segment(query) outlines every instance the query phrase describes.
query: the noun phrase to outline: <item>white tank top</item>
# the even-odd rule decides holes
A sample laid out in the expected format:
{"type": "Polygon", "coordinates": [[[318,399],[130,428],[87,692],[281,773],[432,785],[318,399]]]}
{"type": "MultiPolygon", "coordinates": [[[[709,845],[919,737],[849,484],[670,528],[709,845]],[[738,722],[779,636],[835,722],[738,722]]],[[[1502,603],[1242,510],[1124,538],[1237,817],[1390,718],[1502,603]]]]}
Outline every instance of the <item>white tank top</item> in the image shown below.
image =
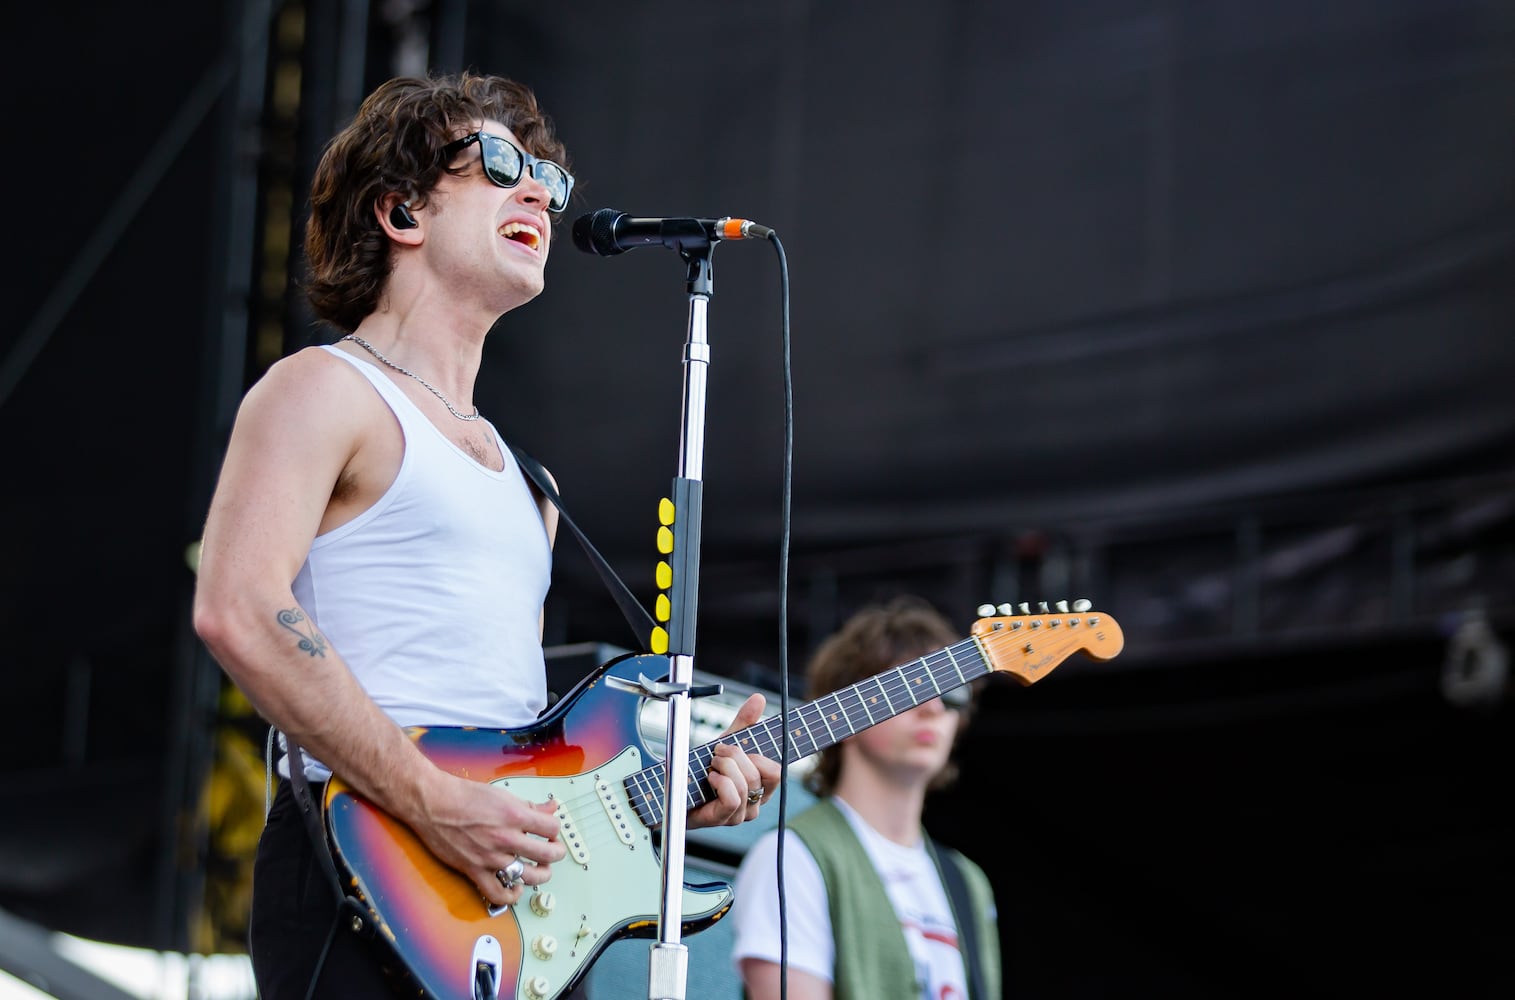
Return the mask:
{"type": "MultiPolygon", "coordinates": [[[[373,700],[400,726],[435,725],[515,728],[534,721],[546,704],[546,675],[538,624],[551,576],[551,549],[537,504],[520,470],[492,424],[488,426],[505,459],[503,472],[486,468],[449,440],[381,370],[330,345],[325,350],[351,363],[369,380],[399,420],[405,452],[395,481],[372,507],[349,522],[317,537],[293,585],[294,595],[373,700]]],[[[306,774],[318,781],[330,772],[312,760],[306,774]]]]}

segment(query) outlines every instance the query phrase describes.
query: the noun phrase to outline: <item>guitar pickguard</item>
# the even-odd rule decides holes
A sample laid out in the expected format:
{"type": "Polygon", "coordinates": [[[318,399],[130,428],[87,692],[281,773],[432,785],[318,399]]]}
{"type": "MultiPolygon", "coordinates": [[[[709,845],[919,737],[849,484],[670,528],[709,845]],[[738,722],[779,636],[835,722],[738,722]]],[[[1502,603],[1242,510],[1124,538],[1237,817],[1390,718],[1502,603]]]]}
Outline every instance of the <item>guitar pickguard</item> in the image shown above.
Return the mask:
{"type": "MultiPolygon", "coordinates": [[[[646,765],[636,748],[629,748],[594,771],[570,778],[516,777],[492,782],[529,801],[556,800],[567,858],[553,866],[552,880],[531,890],[511,911],[523,947],[519,975],[521,1000],[556,996],[565,982],[577,982],[591,961],[614,939],[625,936],[655,936],[661,897],[661,861],[654,848],[650,831],[638,820],[626,797],[623,779],[646,765]]],[[[686,918],[704,921],[729,906],[731,895],[729,886],[722,884],[698,887],[684,885],[681,909],[686,918]]]]}

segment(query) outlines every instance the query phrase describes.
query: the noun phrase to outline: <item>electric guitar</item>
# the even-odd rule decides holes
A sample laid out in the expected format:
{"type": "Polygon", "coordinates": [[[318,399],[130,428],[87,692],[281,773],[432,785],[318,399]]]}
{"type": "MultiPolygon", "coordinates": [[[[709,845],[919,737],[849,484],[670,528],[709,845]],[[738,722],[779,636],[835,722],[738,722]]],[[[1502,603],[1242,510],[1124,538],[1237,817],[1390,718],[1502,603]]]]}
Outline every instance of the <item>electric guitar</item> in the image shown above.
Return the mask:
{"type": "MultiPolygon", "coordinates": [[[[430,761],[454,774],[504,787],[529,801],[555,800],[566,855],[544,886],[531,887],[518,905],[493,912],[468,878],[437,860],[409,830],[333,776],[323,797],[326,828],[334,857],[369,914],[370,922],[403,964],[419,994],[438,1000],[555,1000],[576,986],[608,944],[625,937],[657,938],[662,898],[662,866],[655,832],[663,821],[665,764],[647,749],[638,730],[642,696],[629,701],[624,688],[648,677],[667,677],[666,656],[628,653],[599,667],[530,726],[505,731],[463,727],[416,727],[406,730],[430,761]]],[[[1025,685],[1034,684],[1075,651],[1105,661],[1120,653],[1124,640],[1119,624],[1082,601],[1040,613],[980,618],[966,639],[789,710],[788,759],[790,764],[957,687],[998,671],[1025,685]]],[[[715,797],[707,780],[715,742],[736,742],[744,751],[782,760],[783,719],[774,714],[745,729],[690,750],[686,802],[691,809],[715,797]]],[[[728,882],[683,884],[681,932],[701,931],[727,914],[734,897],[728,882]]]]}

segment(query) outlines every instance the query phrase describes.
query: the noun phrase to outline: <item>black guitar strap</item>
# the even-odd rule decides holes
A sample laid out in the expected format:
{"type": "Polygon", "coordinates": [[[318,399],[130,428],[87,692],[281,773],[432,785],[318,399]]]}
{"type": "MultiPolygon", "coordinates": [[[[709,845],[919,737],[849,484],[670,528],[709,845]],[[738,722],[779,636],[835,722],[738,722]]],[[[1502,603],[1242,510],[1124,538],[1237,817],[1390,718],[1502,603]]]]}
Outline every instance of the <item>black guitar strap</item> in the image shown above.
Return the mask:
{"type": "Polygon", "coordinates": [[[340,878],[323,834],[319,810],[304,770],[304,756],[299,746],[286,738],[291,789],[320,863],[337,900],[337,910],[312,974],[307,991],[307,1000],[314,996],[327,955],[339,929],[345,926],[361,936],[371,936],[371,927],[361,901],[343,891],[340,878]]]}
{"type": "Polygon", "coordinates": [[[969,1000],[983,1000],[986,996],[986,986],[981,965],[981,952],[978,946],[978,929],[976,916],[966,882],[951,853],[928,839],[957,921],[959,933],[963,946],[964,965],[969,981],[969,1000]]]}
{"type": "Polygon", "coordinates": [[[326,846],[320,819],[320,813],[304,770],[304,756],[300,747],[286,738],[286,742],[292,791],[307,830],[317,848],[316,852],[328,881],[339,900],[345,898],[338,872],[326,846]]]}

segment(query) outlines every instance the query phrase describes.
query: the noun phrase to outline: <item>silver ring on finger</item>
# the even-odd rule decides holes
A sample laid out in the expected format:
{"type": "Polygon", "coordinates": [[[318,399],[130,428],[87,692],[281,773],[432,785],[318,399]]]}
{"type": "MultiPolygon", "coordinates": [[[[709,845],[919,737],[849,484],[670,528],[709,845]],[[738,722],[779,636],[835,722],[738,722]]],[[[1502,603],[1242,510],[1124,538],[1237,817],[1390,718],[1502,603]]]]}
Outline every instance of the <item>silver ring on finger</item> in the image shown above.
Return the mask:
{"type": "Polygon", "coordinates": [[[496,878],[507,890],[516,888],[522,883],[525,867],[524,863],[518,855],[512,862],[505,867],[496,871],[496,878]]]}

